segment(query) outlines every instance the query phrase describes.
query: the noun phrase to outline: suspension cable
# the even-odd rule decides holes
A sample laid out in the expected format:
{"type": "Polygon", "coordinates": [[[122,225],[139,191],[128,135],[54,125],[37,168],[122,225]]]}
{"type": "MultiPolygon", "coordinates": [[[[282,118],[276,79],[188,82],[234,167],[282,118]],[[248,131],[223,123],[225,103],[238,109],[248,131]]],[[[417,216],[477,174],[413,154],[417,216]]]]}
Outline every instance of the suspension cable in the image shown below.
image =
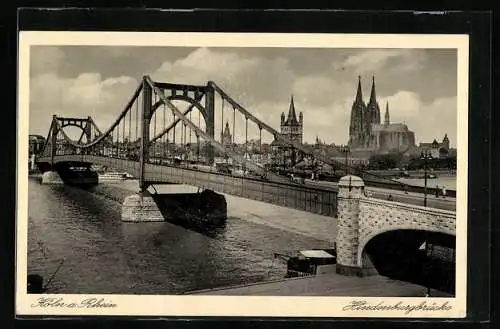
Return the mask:
{"type": "MultiPolygon", "coordinates": [[[[173,139],[174,151],[176,154],[176,125],[174,125],[173,130],[173,139]]],[[[176,116],[176,115],[174,111],[172,110],[173,117],[173,121],[175,124],[176,116]]]]}
{"type": "Polygon", "coordinates": [[[197,163],[199,163],[200,146],[200,139],[198,134],[196,131],[197,145],[197,163]]]}
{"type": "Polygon", "coordinates": [[[232,139],[233,143],[232,143],[234,146],[235,142],[235,116],[236,110],[233,106],[233,130],[232,139]]]}
{"type": "Polygon", "coordinates": [[[247,155],[249,158],[248,151],[248,117],[245,117],[245,144],[244,165],[244,173],[246,176],[246,167],[247,155]]]}
{"type": "MultiPolygon", "coordinates": [[[[162,142],[162,158],[166,158],[167,157],[165,151],[165,140],[166,138],[168,143],[168,133],[162,136],[163,141],[162,142]]],[[[166,106],[164,102],[163,105],[163,125],[162,130],[164,130],[166,125],[166,119],[165,106],[166,106]]]]}
{"type": "Polygon", "coordinates": [[[245,153],[248,153],[248,148],[247,150],[248,146],[248,119],[249,118],[245,117],[245,153]]]}
{"type": "MultiPolygon", "coordinates": [[[[190,127],[189,143],[191,144],[192,142],[192,128],[190,127]]],[[[192,111],[190,111],[189,114],[189,120],[192,121],[192,111]]]]}
{"type": "Polygon", "coordinates": [[[136,100],[136,112],[135,129],[135,141],[138,141],[138,133],[139,115],[139,109],[138,111],[139,103],[139,97],[137,97],[136,100]]]}
{"type": "Polygon", "coordinates": [[[224,99],[225,98],[221,97],[221,143],[223,143],[224,125],[224,99]]]}
{"type": "MultiPolygon", "coordinates": [[[[196,131],[197,141],[197,162],[199,162],[200,145],[199,143],[200,143],[199,135],[196,131]]],[[[198,111],[198,126],[200,129],[201,118],[201,114],[199,110],[198,111]]]]}
{"type": "Polygon", "coordinates": [[[131,140],[132,140],[131,131],[132,112],[132,110],[130,107],[129,112],[129,121],[128,138],[128,143],[127,149],[128,147],[128,152],[130,152],[131,140]]]}
{"type": "Polygon", "coordinates": [[[125,146],[126,148],[125,141],[125,136],[126,120],[126,116],[124,116],[122,120],[123,127],[122,130],[122,152],[125,152],[125,146]]]}
{"type": "Polygon", "coordinates": [[[262,128],[260,124],[259,127],[259,151],[261,155],[261,159],[262,157],[262,128]]]}

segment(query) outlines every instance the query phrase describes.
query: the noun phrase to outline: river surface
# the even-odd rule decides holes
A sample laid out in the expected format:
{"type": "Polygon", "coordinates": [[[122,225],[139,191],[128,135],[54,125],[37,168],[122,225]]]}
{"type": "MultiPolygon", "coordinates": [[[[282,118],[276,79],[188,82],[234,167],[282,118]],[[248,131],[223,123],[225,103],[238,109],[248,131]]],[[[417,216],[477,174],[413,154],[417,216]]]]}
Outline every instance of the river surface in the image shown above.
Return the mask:
{"type": "MultiPolygon", "coordinates": [[[[121,199],[137,190],[137,181],[129,181],[99,186],[101,193],[91,192],[68,186],[41,185],[38,180],[29,179],[28,255],[28,273],[39,273],[47,280],[63,262],[49,287],[49,293],[148,294],[172,294],[201,289],[270,280],[281,279],[286,271],[286,266],[273,256],[274,252],[292,251],[299,249],[324,248],[332,247],[336,232],[336,220],[332,218],[226,195],[228,210],[227,225],[214,235],[199,232],[166,222],[154,223],[126,223],[121,221],[121,199]]],[[[195,189],[184,186],[161,186],[159,192],[191,192],[195,189]]]]}
{"type": "MultiPolygon", "coordinates": [[[[449,190],[455,190],[456,192],[456,177],[454,176],[441,176],[443,177],[439,177],[431,179],[427,179],[427,186],[430,187],[435,188],[433,187],[439,186],[441,189],[444,185],[444,187],[449,190]]],[[[425,186],[425,179],[402,178],[397,179],[402,182],[406,183],[410,185],[421,186],[425,186]]]]}

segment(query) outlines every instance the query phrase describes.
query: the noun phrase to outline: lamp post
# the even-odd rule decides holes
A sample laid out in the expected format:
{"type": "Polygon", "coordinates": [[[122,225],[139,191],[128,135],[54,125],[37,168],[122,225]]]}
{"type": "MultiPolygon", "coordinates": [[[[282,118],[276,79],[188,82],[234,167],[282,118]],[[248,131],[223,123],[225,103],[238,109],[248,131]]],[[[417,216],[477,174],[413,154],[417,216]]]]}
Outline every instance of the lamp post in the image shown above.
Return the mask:
{"type": "Polygon", "coordinates": [[[342,152],[345,153],[345,165],[346,175],[349,174],[348,165],[348,154],[350,151],[350,150],[349,146],[343,146],[342,148],[342,152]]]}
{"type": "Polygon", "coordinates": [[[431,153],[427,151],[429,150],[425,150],[423,151],[422,151],[420,159],[421,158],[424,162],[424,207],[427,207],[427,161],[428,159],[432,159],[431,153]]]}

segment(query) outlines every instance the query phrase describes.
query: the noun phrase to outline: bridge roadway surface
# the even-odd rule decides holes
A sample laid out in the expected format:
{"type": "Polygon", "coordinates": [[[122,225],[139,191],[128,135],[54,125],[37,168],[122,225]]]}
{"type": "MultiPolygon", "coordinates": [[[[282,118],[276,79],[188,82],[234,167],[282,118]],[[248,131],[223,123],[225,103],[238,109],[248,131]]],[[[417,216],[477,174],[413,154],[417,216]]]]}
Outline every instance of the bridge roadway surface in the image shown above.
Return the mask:
{"type": "MultiPolygon", "coordinates": [[[[424,196],[422,193],[410,192],[405,193],[404,191],[380,188],[376,187],[366,187],[366,191],[370,193],[372,198],[387,200],[390,194],[392,195],[393,201],[409,204],[423,206],[424,202],[424,196]]],[[[427,196],[427,206],[433,208],[454,211],[456,210],[456,199],[449,197],[443,198],[442,196],[438,197],[430,193],[427,196]]],[[[305,186],[329,188],[337,189],[337,183],[328,181],[314,181],[309,179],[305,179],[305,186]]],[[[186,168],[195,169],[205,172],[214,172],[217,170],[213,167],[204,165],[187,165],[186,168]]],[[[233,176],[244,176],[241,174],[237,174],[233,176]]]]}
{"type": "MultiPolygon", "coordinates": [[[[409,204],[423,206],[424,202],[424,195],[421,193],[411,192],[405,193],[404,191],[387,189],[369,186],[365,188],[367,192],[369,192],[373,198],[387,200],[390,195],[392,195],[393,201],[409,204]]],[[[456,210],[456,199],[449,197],[443,198],[442,196],[438,197],[430,193],[427,196],[427,205],[428,207],[454,211],[456,210]]],[[[325,181],[314,181],[306,179],[305,182],[306,185],[321,186],[327,186],[335,188],[337,187],[337,183],[325,181]]]]}
{"type": "MultiPolygon", "coordinates": [[[[393,201],[409,204],[423,206],[424,204],[424,196],[422,193],[410,192],[405,193],[404,191],[367,186],[366,191],[370,193],[372,198],[387,200],[390,194],[392,195],[393,201]]],[[[456,199],[449,197],[444,198],[441,196],[437,198],[434,194],[430,193],[427,196],[427,206],[433,208],[454,211],[456,210],[456,199]]],[[[323,187],[337,189],[337,183],[328,181],[314,181],[309,179],[305,179],[305,185],[313,187],[323,187]]],[[[199,165],[188,165],[189,168],[196,169],[207,172],[211,172],[215,171],[214,167],[199,165]]],[[[297,178],[296,182],[300,182],[297,178]]]]}
{"type": "MultiPolygon", "coordinates": [[[[91,163],[107,165],[109,169],[114,168],[130,172],[134,175],[138,176],[138,162],[132,161],[125,159],[110,158],[98,156],[78,155],[70,155],[68,156],[57,156],[59,158],[71,161],[81,161],[90,160],[91,163]]],[[[393,201],[416,205],[423,205],[424,201],[424,195],[420,193],[409,192],[405,194],[403,191],[372,187],[366,187],[366,189],[374,198],[387,200],[390,194],[392,195],[393,201]]],[[[456,203],[455,198],[443,198],[441,197],[437,198],[432,194],[427,194],[427,206],[429,207],[453,211],[456,210],[456,203]]],[[[300,186],[333,190],[337,190],[337,183],[325,181],[313,181],[309,179],[305,179],[305,184],[297,184],[299,189],[300,186]]],[[[211,166],[193,165],[185,166],[170,166],[170,170],[178,169],[181,173],[183,169],[187,169],[201,172],[216,172],[215,167],[211,166]]],[[[177,183],[188,183],[188,181],[199,183],[203,177],[197,176],[189,177],[182,175],[177,178],[177,183]]],[[[162,180],[163,176],[161,173],[148,172],[147,176],[151,176],[151,182],[162,180]]],[[[222,187],[220,183],[216,184],[210,179],[208,177],[207,186],[222,187]]],[[[149,168],[155,167],[163,172],[162,167],[167,171],[167,167],[148,164],[149,168]]],[[[230,175],[230,176],[237,177],[241,175],[230,175]]],[[[172,182],[176,182],[175,178],[172,182]]]]}
{"type": "MultiPolygon", "coordinates": [[[[285,279],[281,280],[219,288],[195,291],[191,291],[183,294],[202,295],[223,295],[244,296],[248,295],[257,296],[348,296],[371,297],[424,297],[427,291],[426,287],[420,286],[415,284],[394,280],[378,275],[365,277],[349,276],[340,275],[334,272],[315,276],[285,279]]],[[[435,290],[431,290],[431,296],[436,297],[453,297],[449,294],[435,290]]]]}

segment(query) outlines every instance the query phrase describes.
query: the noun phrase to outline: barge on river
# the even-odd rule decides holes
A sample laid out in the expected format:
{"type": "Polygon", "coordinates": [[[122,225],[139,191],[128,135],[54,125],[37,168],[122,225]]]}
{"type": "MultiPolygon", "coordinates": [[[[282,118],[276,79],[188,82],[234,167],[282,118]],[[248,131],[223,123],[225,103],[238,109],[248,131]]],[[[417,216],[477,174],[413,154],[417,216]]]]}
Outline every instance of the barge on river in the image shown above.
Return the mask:
{"type": "Polygon", "coordinates": [[[274,257],[286,261],[287,267],[287,271],[285,278],[316,275],[330,272],[335,270],[336,263],[337,259],[336,254],[336,249],[312,249],[310,250],[300,250],[290,254],[284,253],[274,253],[274,257]]]}

